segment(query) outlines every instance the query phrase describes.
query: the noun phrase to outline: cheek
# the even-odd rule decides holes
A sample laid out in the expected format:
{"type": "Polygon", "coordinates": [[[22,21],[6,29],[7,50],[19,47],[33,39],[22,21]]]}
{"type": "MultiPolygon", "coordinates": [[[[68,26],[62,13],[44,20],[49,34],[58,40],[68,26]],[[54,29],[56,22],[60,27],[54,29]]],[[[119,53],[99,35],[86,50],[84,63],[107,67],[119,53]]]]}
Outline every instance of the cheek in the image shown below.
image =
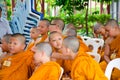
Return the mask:
{"type": "Polygon", "coordinates": [[[57,45],[56,42],[53,42],[51,45],[54,47],[57,45]]]}
{"type": "Polygon", "coordinates": [[[62,45],[62,42],[64,41],[60,40],[59,43],[60,44],[62,45]]]}
{"type": "Polygon", "coordinates": [[[35,61],[39,60],[40,55],[36,54],[34,55],[34,59],[35,61]]]}

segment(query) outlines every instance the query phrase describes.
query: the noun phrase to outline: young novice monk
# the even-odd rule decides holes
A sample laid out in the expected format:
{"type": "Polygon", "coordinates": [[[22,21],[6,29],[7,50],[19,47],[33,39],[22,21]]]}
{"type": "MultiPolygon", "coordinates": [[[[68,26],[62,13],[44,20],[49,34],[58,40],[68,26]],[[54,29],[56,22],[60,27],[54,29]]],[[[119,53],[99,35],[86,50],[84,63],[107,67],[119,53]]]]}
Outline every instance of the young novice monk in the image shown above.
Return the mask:
{"type": "MultiPolygon", "coordinates": [[[[52,56],[55,52],[55,54],[59,53],[58,54],[60,53],[61,55],[61,50],[63,46],[62,44],[63,38],[61,33],[54,31],[50,33],[49,37],[49,41],[53,49],[53,52],[52,56]]],[[[63,60],[61,59],[57,59],[57,61],[59,64],[60,65],[62,66],[63,62],[63,60]]],[[[54,59],[55,60],[56,62],[56,59],[54,59]]]]}
{"type": "Polygon", "coordinates": [[[6,34],[6,36],[5,34],[1,40],[1,51],[0,60],[8,54],[9,52],[8,46],[11,35],[12,34],[6,34]]]}
{"type": "Polygon", "coordinates": [[[52,24],[58,25],[59,28],[62,32],[64,29],[65,24],[63,20],[59,18],[56,18],[52,20],[51,23],[52,24]]]}
{"type": "Polygon", "coordinates": [[[49,27],[49,31],[50,33],[54,31],[56,31],[60,33],[62,33],[62,31],[59,27],[58,25],[54,24],[50,24],[49,27]]]}
{"type": "Polygon", "coordinates": [[[94,26],[94,33],[95,35],[93,36],[99,38],[99,36],[103,38],[105,40],[106,40],[108,36],[103,25],[101,23],[97,22],[94,26]]]}
{"type": "Polygon", "coordinates": [[[28,79],[30,76],[32,72],[31,73],[32,69],[32,63],[31,65],[32,61],[32,55],[30,55],[24,52],[25,44],[26,40],[24,36],[22,34],[16,33],[17,34],[13,34],[10,38],[9,47],[9,54],[5,57],[2,59],[0,63],[1,63],[0,76],[0,80],[9,80],[7,79],[12,80],[28,80],[28,79]]]}
{"type": "MultiPolygon", "coordinates": [[[[120,30],[119,25],[116,20],[112,19],[111,19],[106,23],[105,28],[108,33],[109,37],[112,37],[113,38],[105,49],[107,51],[104,55],[105,61],[101,62],[100,65],[103,70],[105,70],[108,63],[112,60],[116,58],[120,58],[120,44],[119,46],[120,40],[120,30]]],[[[119,77],[120,73],[120,69],[119,71],[117,68],[115,68],[112,73],[111,80],[116,80],[120,79],[120,75],[119,77]]]]}
{"type": "Polygon", "coordinates": [[[39,38],[40,33],[38,29],[36,28],[38,27],[32,27],[30,30],[30,36],[32,40],[31,40],[27,46],[26,50],[31,50],[31,49],[39,38]]]}
{"type": "Polygon", "coordinates": [[[50,61],[50,57],[52,53],[52,48],[50,44],[46,42],[42,42],[37,44],[32,48],[33,53],[34,52],[35,52],[34,57],[34,62],[36,66],[36,68],[33,74],[29,80],[59,80],[60,74],[61,72],[59,64],[55,63],[57,62],[50,61]]]}
{"type": "Polygon", "coordinates": [[[38,43],[46,41],[48,42],[48,28],[50,24],[50,22],[48,20],[44,19],[42,20],[40,20],[37,28],[39,31],[41,35],[40,40],[36,41],[36,43],[38,43]]]}
{"type": "Polygon", "coordinates": [[[75,37],[66,37],[63,42],[64,46],[69,49],[69,52],[74,54],[75,58],[72,64],[71,76],[73,80],[107,80],[107,79],[101,69],[99,65],[94,59],[84,52],[80,52],[80,50],[78,53],[78,50],[80,46],[79,40],[75,37]]]}
{"type": "Polygon", "coordinates": [[[49,41],[53,48],[53,51],[52,58],[55,58],[53,59],[63,67],[65,72],[63,73],[66,74],[68,75],[64,75],[66,76],[64,77],[68,77],[69,74],[69,78],[70,76],[72,61],[73,60],[69,60],[73,58],[73,56],[67,52],[66,48],[64,47],[63,42],[62,34],[58,32],[53,32],[51,33],[50,33],[49,37],[49,41]]]}

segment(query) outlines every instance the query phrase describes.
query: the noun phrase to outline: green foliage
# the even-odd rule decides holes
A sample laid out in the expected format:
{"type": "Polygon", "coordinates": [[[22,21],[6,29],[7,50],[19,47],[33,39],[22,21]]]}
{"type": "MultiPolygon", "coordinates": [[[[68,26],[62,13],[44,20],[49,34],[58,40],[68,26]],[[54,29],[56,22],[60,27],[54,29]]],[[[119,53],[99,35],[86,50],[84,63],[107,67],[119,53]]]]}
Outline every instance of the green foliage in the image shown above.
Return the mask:
{"type": "Polygon", "coordinates": [[[72,14],[73,16],[74,9],[79,10],[79,11],[85,8],[88,4],[87,2],[90,0],[55,0],[56,4],[54,5],[58,6],[61,6],[61,8],[62,6],[61,11],[65,11],[66,13],[67,14],[71,16],[72,14]]]}
{"type": "Polygon", "coordinates": [[[102,23],[103,25],[109,18],[110,20],[110,15],[102,14],[101,15],[97,14],[95,15],[89,15],[88,17],[88,21],[91,22],[96,22],[97,21],[102,23]]]}
{"type": "Polygon", "coordinates": [[[8,10],[7,13],[7,19],[10,20],[11,20],[11,16],[10,18],[12,12],[10,11],[12,10],[8,10]]]}
{"type": "Polygon", "coordinates": [[[7,19],[10,20],[11,20],[11,16],[10,18],[12,12],[11,9],[12,4],[11,6],[11,0],[5,0],[7,7],[7,19]]]}
{"type": "Polygon", "coordinates": [[[11,0],[5,0],[7,5],[7,6],[11,6],[11,0]]]}

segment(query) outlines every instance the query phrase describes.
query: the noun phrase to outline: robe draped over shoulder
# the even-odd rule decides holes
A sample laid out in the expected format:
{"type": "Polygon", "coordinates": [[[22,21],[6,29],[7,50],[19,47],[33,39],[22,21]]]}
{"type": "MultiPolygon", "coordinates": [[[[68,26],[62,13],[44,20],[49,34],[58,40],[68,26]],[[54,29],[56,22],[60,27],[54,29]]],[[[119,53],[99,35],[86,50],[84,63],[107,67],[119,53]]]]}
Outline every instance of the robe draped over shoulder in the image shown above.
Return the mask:
{"type": "Polygon", "coordinates": [[[59,64],[58,64],[55,62],[49,61],[51,62],[48,62],[39,66],[35,71],[32,76],[31,76],[29,80],[59,80],[59,79],[61,72],[59,64]]]}
{"type": "Polygon", "coordinates": [[[8,56],[2,59],[1,64],[2,62],[2,68],[0,70],[0,80],[9,80],[7,79],[12,80],[28,80],[28,79],[32,74],[33,68],[32,70],[33,66],[32,61],[33,55],[25,52],[21,52],[14,55],[10,56],[8,56]]]}
{"type": "Polygon", "coordinates": [[[107,80],[107,79],[101,69],[98,63],[93,59],[92,58],[92,57],[87,54],[83,52],[79,53],[78,54],[74,60],[72,65],[71,76],[73,80],[107,80]]]}

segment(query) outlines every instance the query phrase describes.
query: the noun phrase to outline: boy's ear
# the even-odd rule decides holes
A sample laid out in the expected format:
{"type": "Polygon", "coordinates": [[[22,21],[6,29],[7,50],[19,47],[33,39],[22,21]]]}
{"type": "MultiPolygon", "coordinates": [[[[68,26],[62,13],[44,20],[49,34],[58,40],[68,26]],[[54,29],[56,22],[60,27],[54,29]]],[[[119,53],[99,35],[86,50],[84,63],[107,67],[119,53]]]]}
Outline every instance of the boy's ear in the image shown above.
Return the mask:
{"type": "Polygon", "coordinates": [[[23,45],[22,48],[24,50],[26,46],[27,45],[23,45]]]}
{"type": "Polygon", "coordinates": [[[44,56],[45,55],[44,51],[41,51],[41,56],[44,56]]]}
{"type": "Polygon", "coordinates": [[[71,52],[71,51],[68,47],[66,50],[66,54],[70,54],[71,52]]]}
{"type": "Polygon", "coordinates": [[[68,48],[65,50],[68,52],[70,52],[70,49],[68,48]]]}

